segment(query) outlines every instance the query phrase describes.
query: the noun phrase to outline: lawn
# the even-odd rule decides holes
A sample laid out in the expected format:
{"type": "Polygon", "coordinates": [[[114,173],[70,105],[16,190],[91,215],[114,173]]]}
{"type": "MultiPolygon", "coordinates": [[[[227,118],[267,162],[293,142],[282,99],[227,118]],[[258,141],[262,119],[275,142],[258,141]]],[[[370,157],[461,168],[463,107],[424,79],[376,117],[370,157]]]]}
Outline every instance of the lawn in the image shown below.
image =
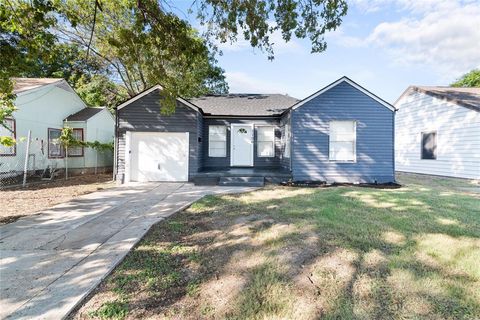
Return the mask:
{"type": "Polygon", "coordinates": [[[99,174],[97,175],[84,175],[71,177],[67,180],[60,178],[54,181],[35,184],[22,188],[21,187],[4,189],[0,190],[0,203],[9,205],[2,206],[0,212],[0,224],[11,223],[24,216],[36,214],[41,211],[60,203],[69,201],[80,195],[111,187],[115,185],[112,181],[112,174],[99,174]]]}
{"type": "Polygon", "coordinates": [[[449,183],[401,176],[407,185],[397,189],[381,189],[354,187],[302,188],[271,186],[248,194],[206,197],[186,210],[156,225],[116,269],[71,317],[77,319],[102,318],[233,319],[397,319],[413,318],[434,319],[480,319],[480,194],[471,192],[455,182],[456,189],[449,183]]]}

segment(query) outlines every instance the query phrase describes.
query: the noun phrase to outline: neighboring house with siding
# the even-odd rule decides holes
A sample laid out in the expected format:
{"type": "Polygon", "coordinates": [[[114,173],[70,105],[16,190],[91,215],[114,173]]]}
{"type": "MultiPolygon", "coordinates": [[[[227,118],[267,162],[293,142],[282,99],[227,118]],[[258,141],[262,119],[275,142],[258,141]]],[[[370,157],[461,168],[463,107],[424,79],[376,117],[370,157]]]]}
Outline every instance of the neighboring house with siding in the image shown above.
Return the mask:
{"type": "Polygon", "coordinates": [[[156,86],[134,97],[117,107],[116,166],[116,179],[122,182],[135,181],[200,181],[207,178],[221,184],[239,184],[250,181],[277,180],[381,183],[394,181],[394,107],[346,77],[344,77],[301,101],[286,95],[276,94],[243,94],[211,95],[187,100],[179,97],[175,113],[164,116],[160,111],[160,98],[161,86],[156,86]]]}
{"type": "Polygon", "coordinates": [[[431,87],[421,86],[410,86],[401,96],[394,105],[398,110],[396,117],[396,170],[406,172],[474,179],[480,179],[480,88],[431,87]]]}
{"type": "MultiPolygon", "coordinates": [[[[7,119],[6,124],[11,130],[0,128],[0,135],[14,137],[18,143],[12,147],[0,146],[0,179],[15,177],[23,171],[25,162],[28,131],[31,131],[31,140],[28,158],[28,171],[33,172],[49,167],[65,168],[65,151],[61,146],[58,139],[64,126],[72,127],[74,135],[79,139],[87,141],[113,142],[115,121],[107,108],[89,108],[64,79],[52,78],[14,78],[14,92],[17,96],[15,103],[17,109],[13,114],[13,118],[7,119]]],[[[68,149],[68,167],[75,171],[84,172],[94,170],[95,166],[101,169],[111,168],[113,161],[113,152],[97,152],[89,148],[74,147],[68,149]]]]}

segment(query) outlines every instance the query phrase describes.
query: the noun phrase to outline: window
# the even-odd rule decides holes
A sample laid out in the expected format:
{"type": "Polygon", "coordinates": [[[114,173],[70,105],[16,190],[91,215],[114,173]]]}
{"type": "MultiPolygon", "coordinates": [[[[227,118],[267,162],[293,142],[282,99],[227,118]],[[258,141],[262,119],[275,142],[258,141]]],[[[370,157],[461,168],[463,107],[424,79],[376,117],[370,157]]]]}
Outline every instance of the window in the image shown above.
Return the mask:
{"type": "Polygon", "coordinates": [[[437,141],[436,136],[436,132],[423,133],[422,131],[421,140],[421,159],[430,159],[435,160],[436,158],[437,141]]]}
{"type": "Polygon", "coordinates": [[[209,128],[209,157],[226,157],[226,126],[211,125],[209,128]]]}
{"type": "MultiPolygon", "coordinates": [[[[84,148],[82,147],[76,146],[74,147],[69,147],[68,150],[68,156],[76,157],[80,157],[84,156],[84,148]]],[[[84,136],[82,128],[73,128],[72,134],[74,139],[81,141],[83,141],[83,136],[84,136]]]]}
{"type": "Polygon", "coordinates": [[[274,126],[257,126],[257,157],[274,157],[274,139],[275,141],[274,126]]]}
{"type": "Polygon", "coordinates": [[[49,128],[48,131],[48,157],[51,158],[62,158],[63,156],[63,152],[59,137],[60,138],[61,135],[61,129],[55,129],[49,128]]]}
{"type": "MultiPolygon", "coordinates": [[[[7,127],[5,128],[4,126],[0,125],[0,136],[7,136],[11,137],[15,140],[16,130],[16,124],[14,119],[5,119],[3,124],[7,127]]],[[[0,146],[0,156],[15,156],[16,154],[16,145],[9,147],[1,145],[0,146]]]]}
{"type": "Polygon", "coordinates": [[[291,141],[290,125],[288,124],[286,124],[284,128],[284,156],[285,158],[289,158],[290,156],[290,145],[291,141]]]}
{"type": "Polygon", "coordinates": [[[352,162],[356,161],[356,121],[330,121],[329,142],[329,160],[335,161],[339,161],[352,162]]]}

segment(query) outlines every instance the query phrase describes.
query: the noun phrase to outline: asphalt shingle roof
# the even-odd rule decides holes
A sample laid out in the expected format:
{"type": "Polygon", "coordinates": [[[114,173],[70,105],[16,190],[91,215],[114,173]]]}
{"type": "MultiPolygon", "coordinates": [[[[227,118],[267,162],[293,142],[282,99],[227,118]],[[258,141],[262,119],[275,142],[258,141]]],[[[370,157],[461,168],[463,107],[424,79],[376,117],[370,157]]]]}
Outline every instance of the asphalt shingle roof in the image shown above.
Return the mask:
{"type": "Polygon", "coordinates": [[[89,119],[106,108],[102,107],[88,107],[78,111],[78,112],[68,116],[65,120],[66,121],[85,121],[89,119]]]}
{"type": "Polygon", "coordinates": [[[63,80],[62,78],[11,78],[14,82],[14,93],[18,94],[18,93],[30,90],[47,85],[54,83],[59,82],[63,80]]]}
{"type": "Polygon", "coordinates": [[[299,100],[287,95],[279,94],[227,94],[225,95],[208,95],[196,98],[189,99],[188,101],[201,108],[206,115],[239,116],[270,116],[279,115],[284,111],[299,101],[299,100]]]}
{"type": "Polygon", "coordinates": [[[429,86],[413,86],[411,87],[414,91],[418,91],[432,96],[450,101],[462,106],[479,111],[480,111],[480,88],[453,87],[429,86]]]}

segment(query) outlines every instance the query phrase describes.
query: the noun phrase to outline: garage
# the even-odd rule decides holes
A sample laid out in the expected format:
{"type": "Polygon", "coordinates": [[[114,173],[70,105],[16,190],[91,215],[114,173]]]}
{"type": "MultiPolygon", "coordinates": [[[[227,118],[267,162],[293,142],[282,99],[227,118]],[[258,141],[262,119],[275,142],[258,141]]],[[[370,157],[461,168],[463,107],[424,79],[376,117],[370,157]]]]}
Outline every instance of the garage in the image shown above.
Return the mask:
{"type": "Polygon", "coordinates": [[[126,151],[131,153],[125,157],[127,161],[126,165],[127,181],[137,181],[141,182],[152,181],[188,181],[189,138],[189,132],[127,132],[126,151]]]}

